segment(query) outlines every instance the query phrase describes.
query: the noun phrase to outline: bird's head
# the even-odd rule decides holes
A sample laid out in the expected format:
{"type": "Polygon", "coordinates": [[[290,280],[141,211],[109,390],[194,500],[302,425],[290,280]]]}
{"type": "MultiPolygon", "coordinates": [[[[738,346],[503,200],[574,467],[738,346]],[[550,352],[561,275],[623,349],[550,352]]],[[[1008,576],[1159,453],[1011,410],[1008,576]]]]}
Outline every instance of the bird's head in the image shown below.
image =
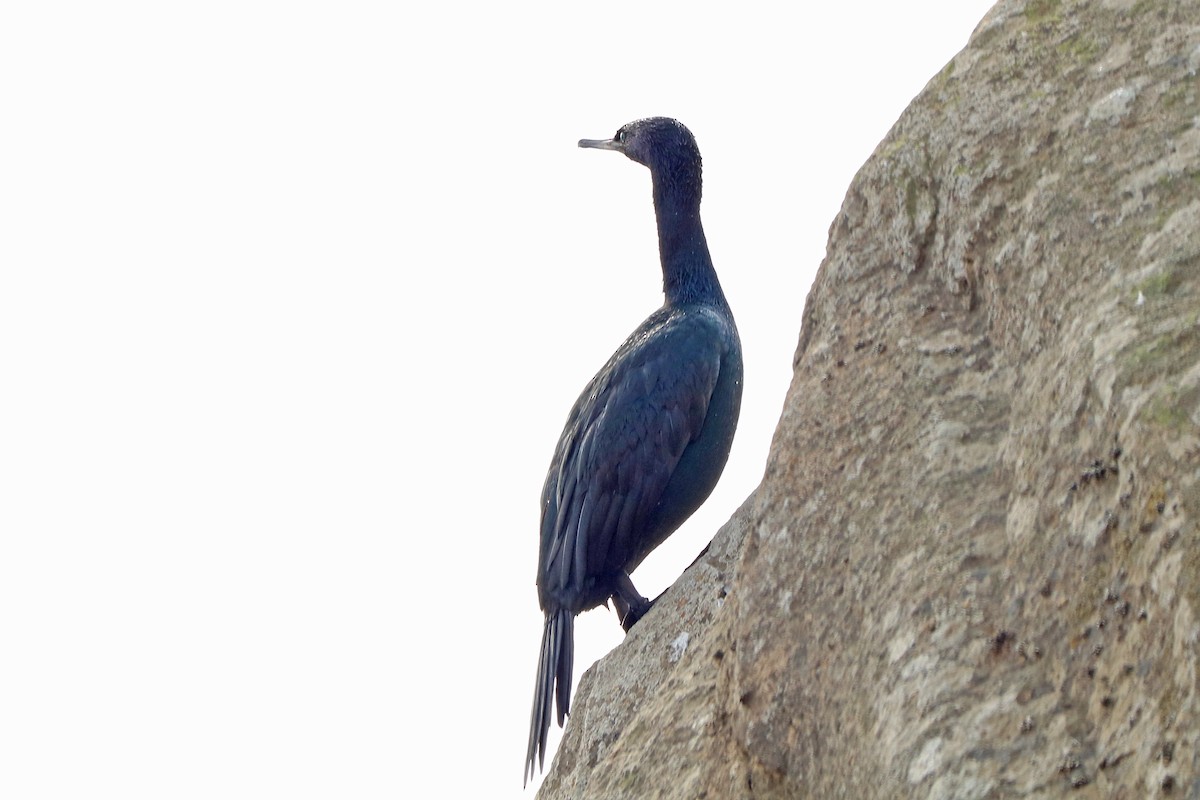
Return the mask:
{"type": "Polygon", "coordinates": [[[683,124],[674,119],[663,117],[652,117],[634,121],[622,126],[611,139],[597,140],[584,139],[579,141],[579,147],[620,151],[632,160],[648,167],[656,180],[661,178],[669,181],[699,184],[701,159],[698,147],[692,134],[683,124]]]}

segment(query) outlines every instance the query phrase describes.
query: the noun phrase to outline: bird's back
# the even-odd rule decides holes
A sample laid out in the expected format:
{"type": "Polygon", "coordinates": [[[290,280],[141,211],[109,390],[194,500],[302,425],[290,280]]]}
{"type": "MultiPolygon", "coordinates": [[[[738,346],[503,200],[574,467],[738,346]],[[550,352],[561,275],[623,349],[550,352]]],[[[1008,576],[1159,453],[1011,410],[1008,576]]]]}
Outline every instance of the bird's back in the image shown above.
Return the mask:
{"type": "Polygon", "coordinates": [[[630,571],[671,533],[708,497],[723,469],[736,426],[742,387],[742,361],[738,334],[728,307],[723,304],[659,308],[628,338],[588,384],[570,412],[544,484],[538,583],[543,608],[568,608],[575,613],[602,604],[612,592],[616,574],[630,571]]]}

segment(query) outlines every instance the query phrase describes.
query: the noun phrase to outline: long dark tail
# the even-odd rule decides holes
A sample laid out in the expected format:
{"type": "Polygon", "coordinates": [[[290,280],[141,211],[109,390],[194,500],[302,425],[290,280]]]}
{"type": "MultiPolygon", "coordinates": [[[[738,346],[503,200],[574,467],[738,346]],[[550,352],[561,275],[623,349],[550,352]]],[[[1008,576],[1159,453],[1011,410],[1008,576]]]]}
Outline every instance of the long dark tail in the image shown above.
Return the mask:
{"type": "Polygon", "coordinates": [[[558,725],[562,727],[569,710],[573,664],[573,627],[574,617],[568,610],[560,609],[547,613],[540,653],[532,710],[524,784],[534,775],[536,758],[538,769],[544,769],[545,752],[556,685],[557,689],[557,711],[558,725]]]}

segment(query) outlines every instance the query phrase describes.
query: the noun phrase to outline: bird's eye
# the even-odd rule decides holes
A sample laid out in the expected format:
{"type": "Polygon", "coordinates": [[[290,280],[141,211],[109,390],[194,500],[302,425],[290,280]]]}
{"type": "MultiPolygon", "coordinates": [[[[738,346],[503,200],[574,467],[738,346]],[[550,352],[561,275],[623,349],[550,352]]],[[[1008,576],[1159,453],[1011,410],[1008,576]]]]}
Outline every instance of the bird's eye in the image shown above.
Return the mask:
{"type": "Polygon", "coordinates": [[[624,143],[626,138],[626,132],[624,128],[619,129],[614,137],[615,140],[620,143],[624,143]]]}

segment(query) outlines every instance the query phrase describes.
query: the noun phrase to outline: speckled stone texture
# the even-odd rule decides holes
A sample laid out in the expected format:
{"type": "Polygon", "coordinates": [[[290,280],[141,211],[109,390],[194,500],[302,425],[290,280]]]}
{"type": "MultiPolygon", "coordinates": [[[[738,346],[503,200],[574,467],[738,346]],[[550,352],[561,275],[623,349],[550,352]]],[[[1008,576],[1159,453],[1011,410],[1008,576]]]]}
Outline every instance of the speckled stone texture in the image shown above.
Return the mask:
{"type": "Polygon", "coordinates": [[[831,228],[828,252],[804,308],[794,378],[761,486],[628,640],[584,675],[561,749],[540,798],[1103,798],[1200,797],[1200,117],[1200,0],[1002,0],[978,26],[968,46],[928,84],[856,177],[831,228]]]}

